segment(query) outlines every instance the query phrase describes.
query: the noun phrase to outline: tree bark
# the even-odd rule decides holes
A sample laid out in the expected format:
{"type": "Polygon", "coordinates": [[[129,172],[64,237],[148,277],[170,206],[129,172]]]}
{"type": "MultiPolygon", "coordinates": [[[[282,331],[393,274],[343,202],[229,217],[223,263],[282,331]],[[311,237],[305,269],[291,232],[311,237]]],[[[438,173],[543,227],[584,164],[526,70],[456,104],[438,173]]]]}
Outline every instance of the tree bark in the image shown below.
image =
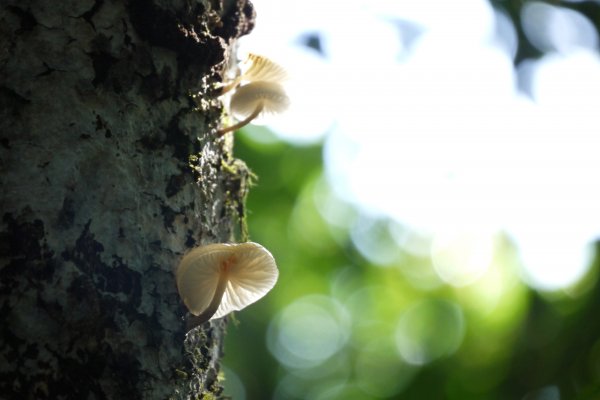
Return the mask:
{"type": "Polygon", "coordinates": [[[0,275],[0,399],[157,399],[218,398],[222,390],[218,376],[226,320],[208,322],[186,336],[184,317],[187,311],[177,293],[173,270],[182,254],[196,244],[230,241],[243,211],[247,174],[242,163],[231,157],[231,140],[215,138],[222,110],[214,84],[220,81],[234,40],[252,29],[254,12],[248,0],[117,0],[5,1],[0,5],[0,275]]]}

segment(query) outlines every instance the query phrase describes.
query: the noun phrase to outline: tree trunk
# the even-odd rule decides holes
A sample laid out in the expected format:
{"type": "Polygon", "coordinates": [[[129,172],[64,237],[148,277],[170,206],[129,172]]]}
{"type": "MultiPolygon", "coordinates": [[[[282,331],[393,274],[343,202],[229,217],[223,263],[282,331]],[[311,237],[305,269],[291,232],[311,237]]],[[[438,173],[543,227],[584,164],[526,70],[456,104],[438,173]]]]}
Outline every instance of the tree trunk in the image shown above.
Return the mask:
{"type": "Polygon", "coordinates": [[[0,259],[0,399],[173,399],[219,397],[222,390],[218,377],[225,325],[224,319],[207,323],[186,336],[184,316],[187,312],[178,295],[172,271],[182,254],[195,244],[233,240],[234,226],[242,211],[246,185],[244,165],[231,157],[231,140],[214,138],[222,109],[213,85],[220,81],[232,41],[251,30],[255,13],[247,0],[132,0],[123,2],[108,0],[7,0],[0,7],[0,179],[1,184],[0,259]]]}

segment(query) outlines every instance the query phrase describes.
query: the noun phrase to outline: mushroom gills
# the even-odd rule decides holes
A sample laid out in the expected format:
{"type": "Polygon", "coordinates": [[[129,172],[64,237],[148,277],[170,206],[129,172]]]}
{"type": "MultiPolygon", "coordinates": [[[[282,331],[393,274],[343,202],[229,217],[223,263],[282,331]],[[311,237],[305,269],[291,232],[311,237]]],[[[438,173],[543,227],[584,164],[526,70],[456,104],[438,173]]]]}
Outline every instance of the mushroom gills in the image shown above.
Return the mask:
{"type": "Polygon", "coordinates": [[[240,65],[241,71],[240,75],[222,88],[221,93],[222,95],[237,87],[244,82],[268,81],[280,83],[288,79],[288,73],[286,69],[264,56],[258,55],[253,53],[249,53],[246,59],[240,65]]]}
{"type": "Polygon", "coordinates": [[[192,315],[188,319],[188,330],[209,320],[222,317],[233,311],[240,310],[260,299],[274,287],[278,277],[278,270],[274,259],[270,252],[259,244],[251,242],[237,244],[219,243],[196,247],[183,257],[176,269],[176,280],[178,291],[184,303],[192,315]]]}
{"type": "Polygon", "coordinates": [[[221,136],[229,132],[239,129],[251,122],[258,117],[270,114],[278,114],[284,112],[290,106],[290,101],[282,85],[276,82],[259,81],[252,82],[238,88],[231,98],[229,108],[234,117],[241,121],[233,125],[219,130],[216,135],[221,136]]]}
{"type": "Polygon", "coordinates": [[[242,72],[241,76],[242,80],[253,81],[261,81],[282,82],[288,78],[288,74],[285,68],[265,57],[257,54],[250,53],[247,58],[242,64],[242,72]]]}
{"type": "Polygon", "coordinates": [[[188,329],[191,329],[211,319],[211,318],[217,311],[221,303],[228,281],[228,270],[232,257],[224,261],[223,261],[219,269],[219,276],[218,283],[210,303],[205,310],[198,315],[192,315],[188,320],[188,329]]]}

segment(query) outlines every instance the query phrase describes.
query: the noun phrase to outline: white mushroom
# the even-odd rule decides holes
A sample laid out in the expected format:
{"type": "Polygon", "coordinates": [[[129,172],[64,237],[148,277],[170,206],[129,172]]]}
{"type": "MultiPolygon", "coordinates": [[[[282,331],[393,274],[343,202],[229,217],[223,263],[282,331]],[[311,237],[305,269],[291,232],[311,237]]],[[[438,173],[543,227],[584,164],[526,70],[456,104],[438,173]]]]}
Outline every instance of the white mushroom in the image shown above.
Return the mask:
{"type": "Polygon", "coordinates": [[[289,76],[285,68],[265,57],[257,54],[249,53],[247,57],[240,65],[240,72],[239,76],[225,86],[223,88],[221,93],[223,94],[237,87],[239,84],[260,81],[264,81],[280,83],[284,82],[289,76]]]}
{"type": "Polygon", "coordinates": [[[217,133],[217,136],[221,136],[227,133],[238,129],[246,125],[256,118],[263,115],[280,113],[284,111],[289,107],[290,101],[282,85],[275,82],[258,81],[249,83],[238,88],[232,96],[229,107],[231,112],[240,122],[225,128],[220,129],[217,133]]]}
{"type": "Polygon", "coordinates": [[[194,316],[190,320],[189,329],[211,319],[222,317],[233,311],[240,310],[260,299],[274,287],[278,277],[278,270],[274,259],[270,252],[257,243],[248,242],[239,244],[211,244],[195,248],[184,256],[176,270],[176,280],[179,293],[185,305],[194,316]]]}
{"type": "Polygon", "coordinates": [[[288,78],[288,73],[283,67],[267,58],[256,54],[250,53],[245,61],[240,66],[242,71],[239,79],[251,82],[258,81],[267,81],[280,83],[284,81],[288,78]]]}

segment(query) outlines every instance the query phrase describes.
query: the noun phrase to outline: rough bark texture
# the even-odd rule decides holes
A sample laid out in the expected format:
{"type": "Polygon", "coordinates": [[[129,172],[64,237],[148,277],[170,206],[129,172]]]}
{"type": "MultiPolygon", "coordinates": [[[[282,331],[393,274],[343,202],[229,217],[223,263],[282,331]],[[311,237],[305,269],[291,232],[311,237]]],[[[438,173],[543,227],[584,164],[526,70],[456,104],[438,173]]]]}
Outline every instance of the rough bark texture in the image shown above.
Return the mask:
{"type": "Polygon", "coordinates": [[[195,244],[231,240],[234,224],[243,205],[245,186],[243,165],[231,157],[231,142],[213,136],[222,111],[212,85],[220,80],[229,48],[237,37],[251,31],[254,16],[251,4],[244,0],[223,4],[223,0],[46,0],[6,1],[0,7],[0,336],[0,399],[114,399],[213,398],[221,394],[218,376],[225,321],[209,322],[185,337],[185,309],[176,291],[173,269],[181,255],[195,244]]]}

